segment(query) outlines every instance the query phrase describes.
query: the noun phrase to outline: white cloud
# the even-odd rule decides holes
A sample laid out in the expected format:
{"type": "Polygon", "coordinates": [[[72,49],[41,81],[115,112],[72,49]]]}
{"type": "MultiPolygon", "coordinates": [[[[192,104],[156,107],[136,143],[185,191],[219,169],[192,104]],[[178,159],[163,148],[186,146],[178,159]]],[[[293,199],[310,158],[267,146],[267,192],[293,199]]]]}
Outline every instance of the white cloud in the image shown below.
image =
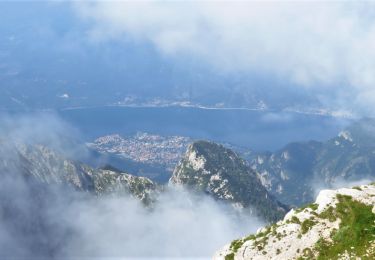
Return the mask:
{"type": "Polygon", "coordinates": [[[253,232],[264,224],[260,221],[253,217],[249,217],[241,219],[233,217],[222,207],[212,200],[206,197],[195,196],[187,192],[170,190],[162,195],[158,203],[152,211],[147,210],[131,199],[125,198],[108,198],[98,201],[79,201],[68,209],[69,214],[75,215],[78,208],[82,212],[79,217],[74,219],[71,225],[81,235],[78,239],[72,242],[65,248],[69,256],[124,257],[163,257],[191,258],[203,257],[208,258],[212,256],[214,252],[229,241],[253,232]]]}
{"type": "Polygon", "coordinates": [[[184,258],[211,257],[220,247],[234,239],[256,231],[259,227],[264,225],[263,221],[246,213],[240,214],[228,205],[216,201],[205,195],[194,194],[181,189],[166,188],[152,208],[146,208],[137,200],[128,196],[94,196],[84,192],[79,192],[58,184],[40,182],[25,173],[24,166],[32,167],[14,147],[14,143],[35,144],[42,144],[75,160],[84,154],[80,148],[70,147],[69,137],[76,140],[77,131],[54,115],[48,114],[15,115],[11,116],[0,115],[0,259],[69,259],[150,258],[184,258]]]}
{"type": "Polygon", "coordinates": [[[232,240],[253,232],[265,224],[254,217],[245,216],[241,217],[230,214],[231,210],[206,197],[193,195],[185,191],[178,191],[170,190],[164,193],[153,209],[148,209],[130,197],[106,197],[94,198],[82,193],[77,193],[51,185],[45,186],[30,183],[24,180],[18,172],[14,171],[9,175],[0,172],[3,180],[0,184],[0,210],[8,210],[6,214],[0,216],[0,259],[14,258],[23,259],[38,258],[84,259],[135,258],[209,258],[221,247],[232,240]],[[8,202],[10,198],[13,203],[10,207],[8,202]]]}
{"type": "MultiPolygon", "coordinates": [[[[260,73],[288,82],[308,88],[325,96],[327,90],[332,92],[332,96],[341,100],[336,103],[341,105],[343,96],[346,100],[361,106],[363,97],[367,97],[364,107],[374,102],[375,66],[375,6],[371,3],[337,2],[281,2],[229,1],[225,2],[203,1],[172,2],[168,1],[114,2],[100,1],[102,2],[80,2],[75,4],[80,15],[96,22],[89,34],[97,40],[116,39],[132,39],[151,42],[164,54],[174,56],[181,55],[195,55],[210,65],[224,71],[238,71],[260,73]]],[[[331,97],[328,102],[335,102],[331,97]]]]}

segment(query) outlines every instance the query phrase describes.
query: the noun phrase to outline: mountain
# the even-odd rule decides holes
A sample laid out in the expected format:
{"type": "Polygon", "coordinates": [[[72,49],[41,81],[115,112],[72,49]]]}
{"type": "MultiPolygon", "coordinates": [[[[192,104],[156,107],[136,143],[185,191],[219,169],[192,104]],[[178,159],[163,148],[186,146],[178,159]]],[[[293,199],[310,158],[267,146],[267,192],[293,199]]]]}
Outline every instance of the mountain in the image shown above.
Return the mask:
{"type": "Polygon", "coordinates": [[[204,141],[197,141],[189,145],[184,157],[176,167],[170,180],[170,184],[175,185],[182,185],[194,191],[207,193],[216,199],[226,201],[239,208],[244,209],[254,209],[256,213],[270,221],[278,220],[286,213],[286,206],[280,203],[271,195],[267,191],[259,179],[257,173],[250,168],[243,159],[238,156],[235,152],[221,145],[212,142],[204,141]]]}
{"type": "Polygon", "coordinates": [[[374,240],[375,232],[375,182],[373,184],[335,190],[322,190],[314,203],[298,209],[293,209],[279,222],[261,229],[255,234],[234,241],[215,254],[214,259],[286,259],[375,259],[375,244],[374,240]]]}
{"type": "MultiPolygon", "coordinates": [[[[193,142],[193,138],[185,136],[167,135],[154,134],[143,132],[137,132],[136,134],[130,135],[124,135],[114,134],[101,136],[92,141],[86,143],[90,153],[89,159],[87,160],[88,164],[98,167],[103,167],[103,165],[109,165],[119,170],[123,169],[135,176],[141,176],[149,178],[153,181],[162,184],[167,184],[176,166],[183,156],[189,144],[193,142]]],[[[249,156],[252,151],[245,147],[237,146],[230,143],[223,143],[224,146],[238,152],[244,156],[249,156]]]]}
{"type": "Polygon", "coordinates": [[[42,145],[28,145],[20,143],[16,143],[12,144],[3,142],[0,148],[0,154],[2,154],[0,161],[0,173],[3,175],[10,175],[14,177],[15,173],[19,175],[37,182],[51,185],[60,184],[67,186],[79,191],[88,192],[100,196],[111,194],[127,194],[139,199],[146,204],[152,203],[160,189],[160,187],[147,178],[143,177],[138,177],[125,173],[121,173],[116,171],[103,169],[94,169],[87,165],[67,159],[60,154],[42,145]]]}
{"type": "Polygon", "coordinates": [[[314,190],[323,187],[334,187],[335,184],[342,182],[353,182],[366,179],[372,181],[375,177],[375,119],[365,118],[351,125],[336,136],[325,142],[312,141],[297,143],[291,143],[279,150],[273,153],[269,152],[253,154],[249,162],[252,168],[260,174],[262,182],[272,194],[284,203],[296,205],[301,205],[311,202],[314,196],[314,190]]]}

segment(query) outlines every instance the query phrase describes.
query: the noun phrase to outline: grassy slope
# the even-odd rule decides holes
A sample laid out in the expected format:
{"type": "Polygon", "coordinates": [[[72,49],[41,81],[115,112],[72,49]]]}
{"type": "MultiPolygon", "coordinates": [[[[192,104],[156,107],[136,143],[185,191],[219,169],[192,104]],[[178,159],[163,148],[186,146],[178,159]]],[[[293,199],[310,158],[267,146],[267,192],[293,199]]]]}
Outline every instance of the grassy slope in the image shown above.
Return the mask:
{"type": "Polygon", "coordinates": [[[360,256],[364,259],[375,259],[375,250],[371,249],[371,245],[375,240],[375,215],[372,211],[372,207],[353,200],[350,196],[338,195],[337,197],[339,201],[336,207],[334,214],[341,219],[341,221],[339,229],[331,234],[332,242],[320,240],[317,244],[316,248],[319,254],[318,259],[338,259],[340,254],[341,255],[346,252],[354,256],[360,256]]]}

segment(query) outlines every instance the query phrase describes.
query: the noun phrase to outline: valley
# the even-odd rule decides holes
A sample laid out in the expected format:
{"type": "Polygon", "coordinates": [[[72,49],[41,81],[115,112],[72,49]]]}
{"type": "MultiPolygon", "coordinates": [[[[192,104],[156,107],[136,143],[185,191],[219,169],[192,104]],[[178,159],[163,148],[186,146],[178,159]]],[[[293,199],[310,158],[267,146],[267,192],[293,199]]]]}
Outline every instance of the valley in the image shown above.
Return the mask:
{"type": "MultiPolygon", "coordinates": [[[[375,179],[371,169],[373,142],[374,138],[372,129],[375,121],[371,119],[360,120],[341,130],[338,135],[324,142],[314,141],[288,144],[275,152],[262,152],[226,143],[222,144],[205,140],[197,140],[184,136],[166,136],[141,132],[131,135],[122,136],[118,134],[106,135],[85,143],[78,151],[88,150],[90,156],[83,162],[79,161],[71,147],[56,143],[68,129],[50,135],[40,135],[38,125],[44,125],[49,119],[36,119],[31,120],[37,131],[32,132],[33,138],[25,137],[23,128],[28,129],[30,120],[17,124],[21,130],[7,133],[8,139],[2,139],[0,167],[4,186],[0,195],[8,202],[10,195],[20,201],[13,206],[7,203],[0,203],[0,207],[7,213],[2,219],[17,237],[34,222],[53,221],[61,217],[64,224],[56,226],[57,230],[41,225],[43,232],[65,232],[67,228],[79,233],[91,230],[84,223],[76,227],[65,214],[51,219],[48,212],[64,209],[76,213],[82,208],[86,208],[85,218],[96,218],[91,215],[92,203],[100,205],[98,214],[102,221],[108,221],[106,216],[102,216],[103,209],[110,206],[110,216],[126,216],[116,211],[124,206],[135,211],[131,218],[146,218],[142,221],[150,221],[166,210],[176,212],[183,211],[189,215],[203,202],[197,214],[205,208],[210,210],[204,214],[215,214],[214,219],[221,219],[218,215],[224,214],[219,226],[209,226],[211,232],[219,232],[217,239],[203,248],[195,248],[197,255],[212,255],[215,250],[229,241],[245,235],[265,225],[281,225],[275,232],[290,230],[282,226],[297,218],[305,226],[310,215],[322,214],[324,210],[305,216],[287,217],[299,210],[294,206],[314,202],[315,189],[348,185],[356,180],[368,183],[375,179]],[[29,221],[24,219],[30,212],[22,206],[30,203],[47,207],[29,221]],[[20,216],[23,220],[22,228],[18,228],[12,217],[24,211],[20,216]],[[321,179],[319,187],[315,186],[314,178],[321,179]],[[321,167],[319,173],[324,174],[325,178],[321,178],[315,167],[321,167]],[[78,204],[79,209],[69,203],[78,204]]],[[[250,240],[245,237],[224,248],[216,257],[221,258],[235,257],[250,240]]],[[[268,251],[271,259],[280,254],[290,259],[292,255],[288,248],[272,246],[268,251]]],[[[38,238],[24,250],[31,254],[53,252],[52,243],[43,251],[32,249],[44,241],[38,238]]],[[[190,255],[180,246],[177,254],[159,248],[153,254],[161,257],[190,255]]],[[[103,230],[97,231],[110,237],[114,229],[125,231],[130,227],[114,222],[107,231],[103,230]]],[[[92,243],[90,238],[77,241],[86,247],[73,251],[84,256],[90,255],[87,243],[92,243]]],[[[190,223],[185,228],[194,228],[198,225],[207,226],[210,220],[202,217],[199,223],[190,223]]],[[[97,245],[96,255],[107,255],[108,250],[97,245]]],[[[313,247],[317,232],[302,247],[313,247]]],[[[152,227],[163,234],[168,234],[168,227],[152,227]]],[[[188,234],[199,241],[201,232],[188,234]]],[[[263,238],[264,231],[254,235],[255,240],[263,238]]],[[[51,254],[59,256],[71,256],[59,251],[51,254]]],[[[130,250],[132,256],[147,256],[130,250]]],[[[371,254],[371,246],[366,245],[367,254],[371,254]]],[[[302,258],[307,251],[300,248],[302,258]]],[[[324,196],[319,194],[318,200],[325,200],[324,196]]],[[[137,232],[143,232],[141,226],[137,226],[137,232]]],[[[254,251],[251,257],[255,257],[260,252],[254,251]]],[[[330,241],[328,230],[324,236],[330,241]]],[[[261,251],[260,259],[267,256],[261,251]]],[[[294,239],[290,234],[286,241],[294,239]]],[[[169,241],[167,236],[160,241],[169,241]]],[[[176,225],[175,230],[183,228],[176,225]]],[[[282,238],[280,243],[286,244],[282,238]]]]}
{"type": "MultiPolygon", "coordinates": [[[[336,136],[325,141],[292,142],[274,152],[259,152],[254,149],[223,143],[224,146],[236,152],[257,174],[262,183],[271,194],[287,205],[300,206],[312,202],[319,189],[337,187],[342,183],[349,182],[354,183],[363,180],[370,181],[374,179],[374,169],[372,156],[375,152],[375,138],[373,132],[375,128],[375,121],[371,119],[362,119],[338,131],[336,136]]],[[[163,183],[167,182],[178,163],[183,157],[184,153],[188,146],[195,139],[182,136],[166,136],[138,133],[132,136],[122,137],[118,135],[111,135],[98,138],[92,143],[88,143],[88,147],[106,156],[106,163],[120,169],[127,170],[136,175],[148,177],[158,182],[163,183]]]]}
{"type": "Polygon", "coordinates": [[[100,260],[121,259],[306,260],[375,260],[375,1],[163,1],[159,0],[13,1],[0,1],[0,260],[100,260]]]}

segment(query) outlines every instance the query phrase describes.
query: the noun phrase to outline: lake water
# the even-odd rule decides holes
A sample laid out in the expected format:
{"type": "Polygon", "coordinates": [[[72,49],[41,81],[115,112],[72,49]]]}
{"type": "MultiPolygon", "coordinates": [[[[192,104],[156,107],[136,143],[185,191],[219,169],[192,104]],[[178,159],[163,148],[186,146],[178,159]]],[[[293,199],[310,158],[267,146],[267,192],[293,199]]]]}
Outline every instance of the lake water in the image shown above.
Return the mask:
{"type": "Polygon", "coordinates": [[[162,107],[158,108],[152,107],[148,108],[116,107],[98,107],[64,110],[57,112],[61,117],[79,129],[87,140],[91,140],[96,137],[112,133],[127,134],[133,134],[139,131],[164,135],[180,135],[192,137],[198,139],[207,139],[215,141],[231,143],[238,146],[242,146],[257,150],[272,150],[277,149],[290,142],[295,141],[324,140],[334,136],[349,123],[348,120],[340,119],[328,116],[311,115],[289,112],[277,112],[242,110],[189,108],[185,107],[162,107]]]}

